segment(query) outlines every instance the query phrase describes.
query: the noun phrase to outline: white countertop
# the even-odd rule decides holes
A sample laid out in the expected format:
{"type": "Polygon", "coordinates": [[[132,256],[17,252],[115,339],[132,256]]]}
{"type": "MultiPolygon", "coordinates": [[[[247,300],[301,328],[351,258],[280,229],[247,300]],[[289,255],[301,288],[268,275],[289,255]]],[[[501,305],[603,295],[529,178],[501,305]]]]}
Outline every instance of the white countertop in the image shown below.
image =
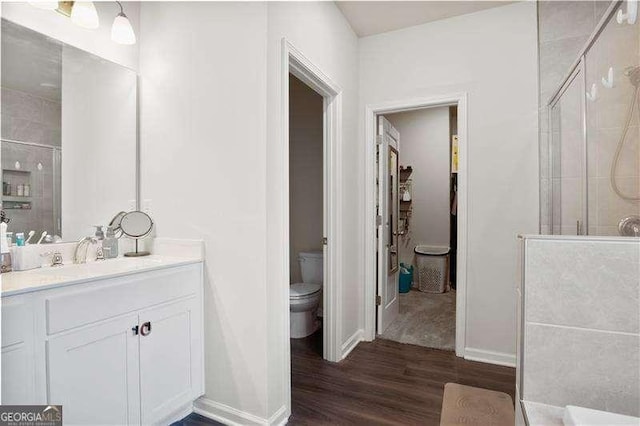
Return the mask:
{"type": "Polygon", "coordinates": [[[66,264],[62,266],[38,268],[26,271],[4,273],[0,275],[0,283],[2,291],[2,297],[37,291],[103,279],[166,268],[202,262],[201,257],[175,257],[156,255],[141,257],[122,257],[100,261],[89,262],[84,264],[66,264]]]}

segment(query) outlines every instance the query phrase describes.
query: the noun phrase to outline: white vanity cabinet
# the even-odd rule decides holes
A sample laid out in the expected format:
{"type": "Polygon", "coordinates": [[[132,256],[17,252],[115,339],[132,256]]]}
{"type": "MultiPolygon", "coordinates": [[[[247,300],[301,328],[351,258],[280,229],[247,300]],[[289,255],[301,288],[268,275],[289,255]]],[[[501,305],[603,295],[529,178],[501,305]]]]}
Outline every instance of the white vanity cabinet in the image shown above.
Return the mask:
{"type": "Polygon", "coordinates": [[[168,423],[189,412],[193,401],[203,393],[202,263],[179,266],[103,279],[20,295],[3,298],[2,403],[34,403],[63,405],[64,424],[108,424],[127,425],[168,423]],[[10,357],[12,347],[23,352],[25,359],[31,359],[36,368],[28,369],[42,376],[27,380],[34,385],[30,388],[14,387],[27,376],[28,365],[22,365],[17,357],[10,357]],[[5,348],[5,330],[11,335],[24,334],[24,339],[13,337],[6,342],[12,344],[5,348]],[[30,327],[17,320],[17,316],[32,318],[30,327]],[[5,307],[22,307],[18,315],[5,307]],[[30,305],[20,302],[18,297],[29,297],[30,305]],[[7,374],[8,367],[16,372],[7,374]]]}
{"type": "Polygon", "coordinates": [[[2,374],[1,388],[2,404],[37,404],[34,347],[35,341],[32,299],[31,295],[19,295],[2,300],[2,319],[1,350],[2,374]]]}

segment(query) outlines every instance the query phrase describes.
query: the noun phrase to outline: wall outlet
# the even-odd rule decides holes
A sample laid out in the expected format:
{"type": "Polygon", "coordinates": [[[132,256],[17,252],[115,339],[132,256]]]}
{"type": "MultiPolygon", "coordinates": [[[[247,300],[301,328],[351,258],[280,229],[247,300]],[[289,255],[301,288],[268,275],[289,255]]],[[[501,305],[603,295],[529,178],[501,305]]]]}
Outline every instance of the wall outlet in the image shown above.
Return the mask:
{"type": "Polygon", "coordinates": [[[150,199],[144,199],[142,203],[142,211],[151,216],[152,202],[152,200],[150,199]]]}

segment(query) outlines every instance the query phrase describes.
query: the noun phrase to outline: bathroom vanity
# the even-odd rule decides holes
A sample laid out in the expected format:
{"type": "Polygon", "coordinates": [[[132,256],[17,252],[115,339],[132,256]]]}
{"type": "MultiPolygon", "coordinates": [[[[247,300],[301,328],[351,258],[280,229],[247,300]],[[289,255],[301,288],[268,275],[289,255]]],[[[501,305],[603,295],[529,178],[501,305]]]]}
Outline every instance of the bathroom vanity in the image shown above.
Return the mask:
{"type": "Polygon", "coordinates": [[[64,422],[70,424],[168,424],[192,412],[192,402],[204,393],[203,374],[203,268],[201,260],[149,255],[143,258],[122,258],[86,264],[47,268],[2,274],[2,404],[49,404],[62,405],[64,422]]]}

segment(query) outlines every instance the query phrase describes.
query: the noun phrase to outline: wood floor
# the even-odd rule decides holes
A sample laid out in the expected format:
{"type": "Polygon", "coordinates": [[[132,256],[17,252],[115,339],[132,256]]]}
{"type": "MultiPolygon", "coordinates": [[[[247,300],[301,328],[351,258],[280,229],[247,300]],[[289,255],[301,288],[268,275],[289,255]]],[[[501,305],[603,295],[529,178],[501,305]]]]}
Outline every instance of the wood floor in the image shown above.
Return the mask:
{"type": "Polygon", "coordinates": [[[325,362],[321,357],[321,332],[307,338],[291,340],[292,372],[292,414],[289,425],[350,424],[375,425],[439,425],[444,383],[451,382],[505,392],[514,398],[515,388],[515,369],[462,360],[451,352],[436,350],[379,339],[370,343],[360,343],[347,359],[337,364],[325,362]]]}

